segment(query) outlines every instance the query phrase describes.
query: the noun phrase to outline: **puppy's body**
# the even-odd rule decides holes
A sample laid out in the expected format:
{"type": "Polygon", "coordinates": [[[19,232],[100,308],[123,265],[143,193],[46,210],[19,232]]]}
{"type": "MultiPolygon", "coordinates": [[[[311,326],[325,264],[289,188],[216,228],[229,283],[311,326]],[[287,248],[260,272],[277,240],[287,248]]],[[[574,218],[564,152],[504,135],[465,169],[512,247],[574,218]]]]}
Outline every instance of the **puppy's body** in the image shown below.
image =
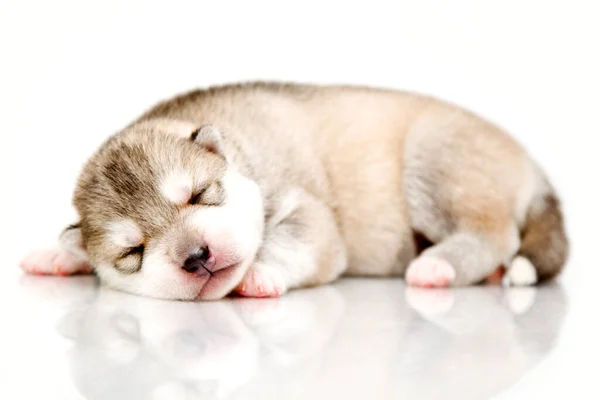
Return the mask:
{"type": "MultiPolygon", "coordinates": [[[[567,242],[557,199],[541,171],[520,146],[497,127],[458,107],[415,94],[358,87],[331,87],[256,83],[218,87],[192,92],[159,104],[103,145],[83,170],[74,199],[81,218],[81,244],[101,278],[109,285],[145,295],[173,298],[219,298],[233,289],[246,296],[280,295],[287,289],[330,282],[342,274],[383,276],[405,275],[409,284],[424,286],[468,285],[482,281],[501,265],[508,265],[508,279],[514,284],[528,284],[557,275],[567,258],[567,242]],[[132,283],[130,275],[143,275],[149,255],[149,242],[164,241],[158,247],[178,246],[187,239],[156,239],[170,235],[168,227],[187,226],[186,218],[209,211],[183,206],[194,193],[186,191],[187,169],[199,170],[191,175],[235,176],[258,191],[256,196],[225,183],[225,194],[236,192],[256,206],[229,206],[243,217],[228,230],[235,231],[260,219],[260,227],[249,229],[248,237],[223,245],[222,254],[241,247],[249,249],[233,261],[238,271],[225,278],[211,294],[202,295],[198,289],[215,279],[191,284],[174,282],[167,291],[162,284],[132,283]],[[123,233],[122,221],[133,222],[135,235],[146,249],[125,279],[104,255],[107,236],[123,233]],[[202,126],[211,126],[192,138],[210,154],[193,156],[187,148],[191,132],[202,126]],[[418,256],[413,233],[418,232],[434,244],[418,256]],[[143,195],[131,197],[126,193],[138,186],[147,187],[143,195]],[[150,222],[158,214],[169,215],[153,229],[150,222]],[[114,205],[120,202],[136,203],[136,207],[114,205]],[[219,164],[214,155],[223,157],[225,164],[219,164]],[[172,198],[183,192],[181,203],[172,198]],[[147,165],[136,161],[147,158],[147,165]],[[251,236],[260,236],[254,244],[251,236]]],[[[178,268],[187,259],[182,255],[170,258],[178,268]]],[[[198,240],[215,243],[210,232],[198,240]]],[[[191,230],[212,230],[200,224],[191,230]]],[[[230,197],[215,208],[228,206],[230,197]]]]}

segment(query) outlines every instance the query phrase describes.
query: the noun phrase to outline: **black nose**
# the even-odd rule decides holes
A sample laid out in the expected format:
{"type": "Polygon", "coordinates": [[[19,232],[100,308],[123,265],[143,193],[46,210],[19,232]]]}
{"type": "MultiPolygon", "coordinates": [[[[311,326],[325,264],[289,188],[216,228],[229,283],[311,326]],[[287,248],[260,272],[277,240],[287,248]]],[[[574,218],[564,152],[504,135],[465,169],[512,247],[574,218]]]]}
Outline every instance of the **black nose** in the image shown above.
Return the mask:
{"type": "Polygon", "coordinates": [[[210,271],[204,267],[206,262],[210,257],[210,252],[207,247],[203,247],[197,251],[192,254],[186,259],[182,268],[187,272],[192,273],[196,272],[201,269],[205,269],[206,271],[210,273],[210,271]]]}

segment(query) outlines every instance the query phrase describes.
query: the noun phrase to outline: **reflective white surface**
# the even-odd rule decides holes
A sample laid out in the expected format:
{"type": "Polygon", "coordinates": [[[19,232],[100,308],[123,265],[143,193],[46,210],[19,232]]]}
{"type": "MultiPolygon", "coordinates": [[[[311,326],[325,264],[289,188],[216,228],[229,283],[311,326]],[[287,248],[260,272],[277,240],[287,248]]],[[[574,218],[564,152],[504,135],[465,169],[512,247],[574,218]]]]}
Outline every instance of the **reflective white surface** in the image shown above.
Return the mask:
{"type": "Polygon", "coordinates": [[[19,282],[19,295],[28,301],[26,312],[8,322],[22,335],[18,347],[26,361],[49,366],[47,370],[28,367],[31,372],[51,374],[53,381],[65,390],[64,394],[46,393],[54,398],[117,399],[326,399],[331,398],[372,399],[488,399],[506,392],[550,356],[558,342],[568,308],[568,297],[559,284],[535,288],[476,287],[458,290],[426,290],[406,288],[402,280],[347,279],[330,286],[292,292],[280,299],[233,299],[202,303],[162,301],[134,296],[98,287],[94,277],[60,278],[21,276],[19,282]]]}
{"type": "Polygon", "coordinates": [[[600,147],[598,25],[600,2],[438,0],[346,2],[304,1],[293,6],[284,1],[196,1],[177,5],[144,1],[0,0],[0,107],[0,399],[180,399],[187,398],[278,399],[519,399],[600,399],[598,376],[600,353],[600,272],[598,252],[600,147]],[[531,152],[550,175],[564,202],[573,252],[559,287],[504,291],[499,288],[475,288],[446,293],[408,294],[402,281],[346,280],[331,287],[295,292],[279,300],[241,300],[201,304],[160,302],[97,289],[93,278],[23,278],[15,265],[26,252],[55,241],[57,233],[74,218],[69,207],[74,181],[81,165],[107,137],[158,100],[198,86],[256,78],[331,83],[364,84],[420,91],[460,104],[503,126],[531,152]]]}

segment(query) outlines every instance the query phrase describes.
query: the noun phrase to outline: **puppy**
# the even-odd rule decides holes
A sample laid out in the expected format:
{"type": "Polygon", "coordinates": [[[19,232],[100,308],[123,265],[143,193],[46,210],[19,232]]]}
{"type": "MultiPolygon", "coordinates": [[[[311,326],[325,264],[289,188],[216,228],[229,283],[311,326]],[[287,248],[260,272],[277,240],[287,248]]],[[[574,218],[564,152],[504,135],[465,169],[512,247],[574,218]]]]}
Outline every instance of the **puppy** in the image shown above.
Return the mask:
{"type": "Polygon", "coordinates": [[[102,144],[84,167],[78,179],[73,202],[81,220],[65,229],[56,248],[32,253],[23,260],[22,268],[30,273],[65,274],[94,271],[104,285],[136,294],[167,299],[219,299],[233,292],[252,297],[280,296],[290,289],[325,284],[343,276],[404,276],[409,285],[427,287],[465,286],[481,282],[502,266],[506,266],[505,280],[512,285],[531,285],[554,277],[562,270],[569,252],[559,201],[548,179],[524,149],[499,128],[461,108],[425,96],[377,88],[269,83],[242,83],[197,90],[161,102],[102,144]],[[431,244],[423,251],[417,244],[416,235],[431,244]]]}

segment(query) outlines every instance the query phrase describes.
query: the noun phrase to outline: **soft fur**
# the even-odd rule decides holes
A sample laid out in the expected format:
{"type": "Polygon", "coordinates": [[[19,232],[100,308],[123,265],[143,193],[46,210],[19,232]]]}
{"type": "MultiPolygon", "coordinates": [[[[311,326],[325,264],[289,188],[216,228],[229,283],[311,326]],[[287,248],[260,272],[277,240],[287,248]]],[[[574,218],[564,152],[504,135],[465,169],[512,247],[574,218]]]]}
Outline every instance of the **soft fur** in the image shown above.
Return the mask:
{"type": "Polygon", "coordinates": [[[109,140],[92,156],[80,175],[73,201],[81,219],[62,234],[62,246],[36,258],[28,257],[22,262],[25,270],[44,273],[84,271],[90,264],[106,285],[142,295],[173,299],[218,299],[233,291],[246,296],[278,296],[289,289],[324,284],[342,275],[405,276],[410,285],[430,287],[472,285],[484,280],[504,264],[508,269],[507,280],[514,285],[532,284],[558,275],[567,260],[568,245],[558,200],[548,180],[524,149],[502,130],[467,111],[432,98],[403,92],[362,87],[250,83],[197,90],[158,104],[109,140]],[[194,274],[182,269],[191,256],[205,250],[210,248],[210,256],[194,274]],[[414,235],[425,238],[430,245],[422,251],[414,235]]]}

